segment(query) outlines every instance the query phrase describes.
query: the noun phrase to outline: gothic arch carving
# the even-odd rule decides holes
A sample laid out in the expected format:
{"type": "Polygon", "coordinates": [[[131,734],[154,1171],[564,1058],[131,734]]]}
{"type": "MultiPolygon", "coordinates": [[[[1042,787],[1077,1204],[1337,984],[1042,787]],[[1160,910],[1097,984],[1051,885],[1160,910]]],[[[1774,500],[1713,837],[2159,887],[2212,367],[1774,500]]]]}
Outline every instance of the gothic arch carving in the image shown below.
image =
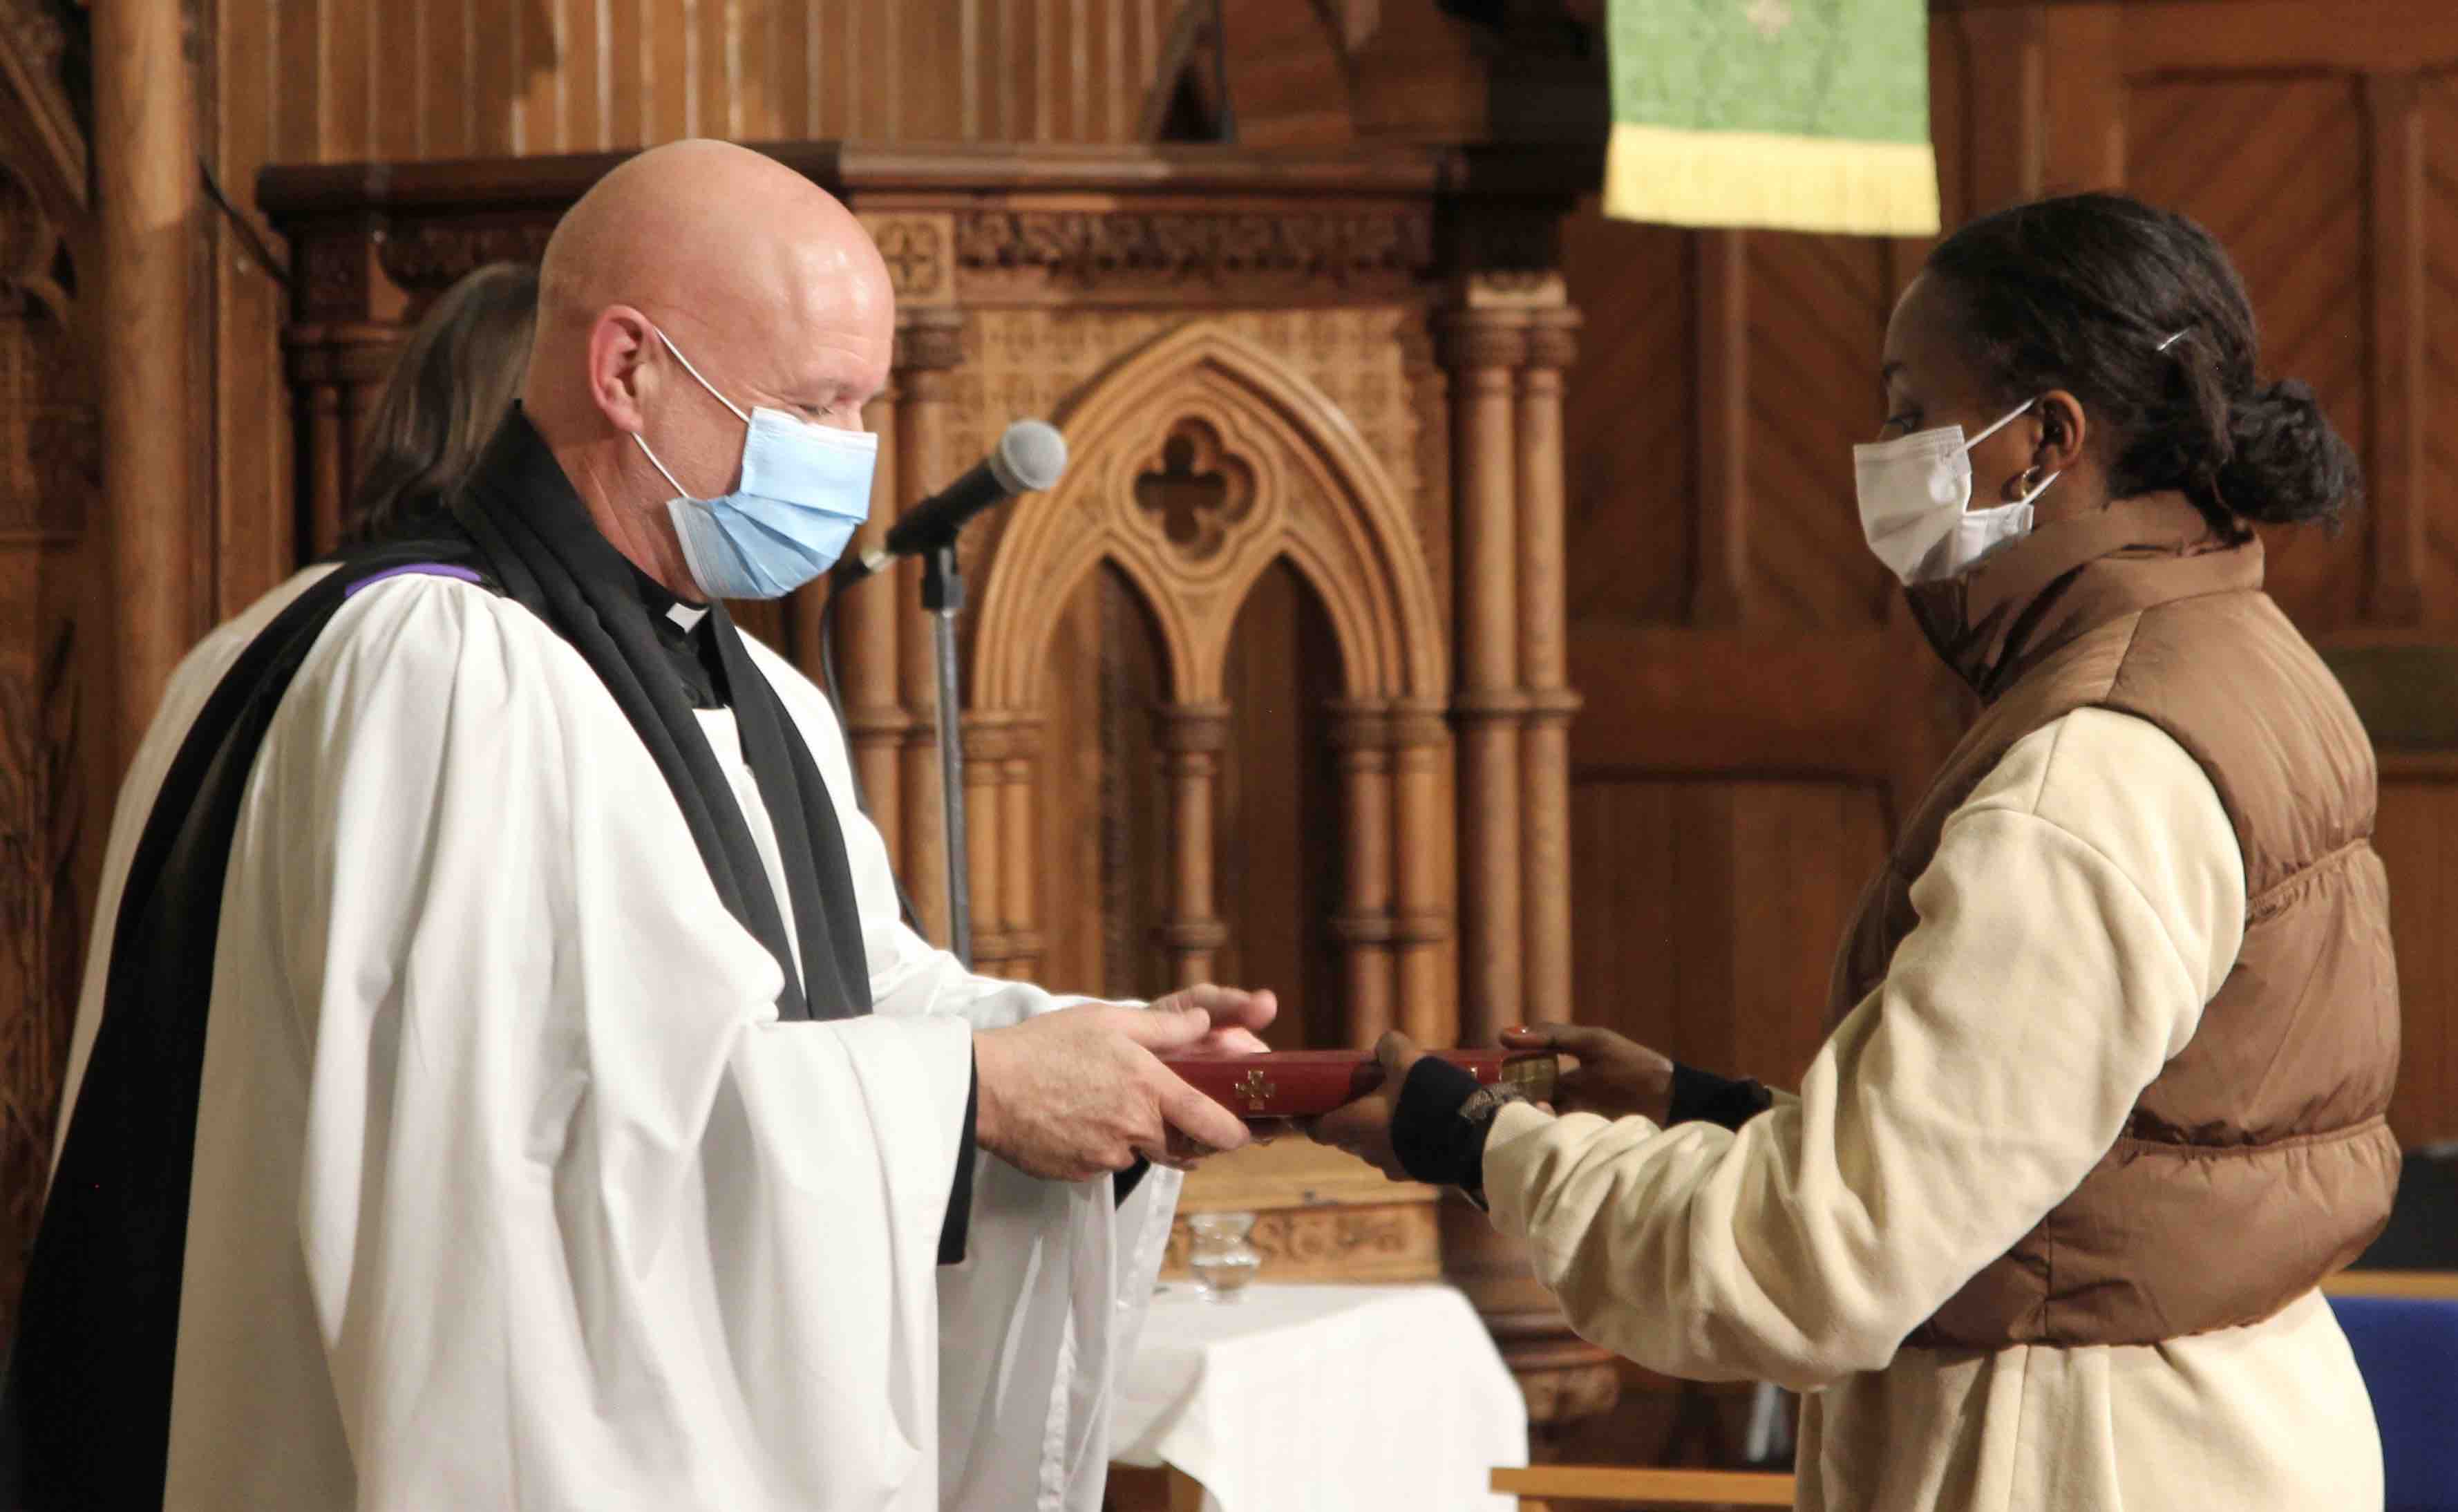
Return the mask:
{"type": "MultiPolygon", "coordinates": [[[[1278,558],[1286,558],[1323,607],[1340,652],[1342,695],[1330,713],[1340,773],[1344,882],[1333,928],[1344,958],[1345,1034],[1369,1045],[1406,1003],[1421,1032],[1448,1013],[1444,976],[1452,898],[1443,845],[1448,762],[1446,648],[1434,590],[1413,524],[1397,488],[1340,407],[1289,365],[1217,322],[1194,322],[1152,342],[1100,376],[1057,414],[1075,459],[1060,487],[1015,512],[995,549],[976,636],[969,737],[1008,756],[998,812],[1022,818],[1031,811],[1030,748],[1043,696],[1042,673],[1057,616],[1100,561],[1115,563],[1158,627],[1170,685],[1156,734],[1168,793],[1172,878],[1160,940],[1180,984],[1206,980],[1227,932],[1213,900],[1214,801],[1232,710],[1223,697],[1223,667],[1239,613],[1257,579],[1278,558]]],[[[1028,892],[1030,826],[1002,818],[982,839],[1003,861],[1002,948],[1026,958],[1036,927],[1028,892]]]]}
{"type": "Polygon", "coordinates": [[[1286,556],[1324,605],[1342,652],[1344,693],[1350,700],[1439,700],[1445,689],[1444,647],[1435,596],[1413,524],[1393,482],[1337,404],[1279,359],[1215,322],[1197,321],[1160,339],[1115,365],[1059,412],[1074,461],[1058,488],[1018,509],[998,543],[975,643],[974,707],[987,713],[1035,708],[1046,647],[1062,608],[1100,560],[1114,562],[1152,609],[1166,647],[1173,700],[1184,706],[1217,703],[1228,640],[1248,590],[1275,557],[1286,556]],[[1154,501],[1177,469],[1193,490],[1217,478],[1219,503],[1171,508],[1154,501]]]}

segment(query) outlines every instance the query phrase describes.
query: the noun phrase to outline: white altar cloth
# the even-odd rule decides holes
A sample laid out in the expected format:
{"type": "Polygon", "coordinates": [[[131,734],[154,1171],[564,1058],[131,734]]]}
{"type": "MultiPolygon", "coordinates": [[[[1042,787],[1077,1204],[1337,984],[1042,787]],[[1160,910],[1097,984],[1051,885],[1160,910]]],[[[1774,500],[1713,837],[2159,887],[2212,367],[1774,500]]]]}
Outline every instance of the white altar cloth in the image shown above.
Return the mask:
{"type": "Polygon", "coordinates": [[[1133,1363],[1121,1376],[1112,1440],[1114,1460],[1134,1465],[1173,1465],[1206,1487],[1205,1512],[1509,1512],[1515,1502],[1485,1490],[1491,1468],[1528,1462],[1524,1398],[1469,1303],[1448,1286],[1252,1285],[1238,1303],[1206,1303],[1191,1282],[1167,1284],[1153,1302],[1133,1363]]]}

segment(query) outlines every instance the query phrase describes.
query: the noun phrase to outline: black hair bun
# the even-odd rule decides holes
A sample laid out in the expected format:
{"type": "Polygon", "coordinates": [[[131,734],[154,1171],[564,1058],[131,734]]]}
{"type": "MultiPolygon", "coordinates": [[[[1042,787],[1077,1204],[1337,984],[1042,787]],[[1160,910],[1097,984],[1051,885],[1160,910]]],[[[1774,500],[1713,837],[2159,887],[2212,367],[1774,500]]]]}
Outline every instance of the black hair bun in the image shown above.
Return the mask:
{"type": "Polygon", "coordinates": [[[2217,471],[2216,488],[2225,507],[2239,517],[2261,523],[2334,522],[2343,509],[2361,502],[2361,469],[2355,454],[2327,420],[2312,389],[2301,381],[2282,381],[2236,398],[2228,406],[2229,456],[2217,471]]]}

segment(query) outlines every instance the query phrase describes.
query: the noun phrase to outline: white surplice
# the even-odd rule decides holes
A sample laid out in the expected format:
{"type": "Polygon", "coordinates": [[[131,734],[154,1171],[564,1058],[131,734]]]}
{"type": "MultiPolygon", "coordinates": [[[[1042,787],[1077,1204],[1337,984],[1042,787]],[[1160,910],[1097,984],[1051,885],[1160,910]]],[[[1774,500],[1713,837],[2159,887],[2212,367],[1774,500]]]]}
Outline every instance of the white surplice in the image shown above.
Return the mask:
{"type": "MultiPolygon", "coordinates": [[[[854,806],[843,738],[820,692],[764,646],[750,644],[825,777],[847,842],[876,1012],[824,1023],[778,1023],[779,964],[724,909],[663,778],[596,676],[572,648],[514,602],[452,579],[412,575],[365,589],[336,614],[286,694],[251,774],[227,872],[204,1063],[178,1336],[167,1506],[176,1509],[854,1509],[1094,1512],[1107,1460],[1108,1395],[1149,1297],[1178,1184],[1158,1169],[1120,1206],[1106,1183],[1045,1184],[979,1154],[967,1260],[935,1264],[970,1074],[970,1033],[1076,1002],[967,971],[900,923],[884,844],[854,806]]],[[[204,700],[254,634],[317,575],[309,571],[213,633],[180,665],[118,800],[70,1067],[72,1100],[93,1043],[120,885],[165,770],[204,700]]],[[[724,713],[702,715],[781,901],[773,831],[724,713]]]]}

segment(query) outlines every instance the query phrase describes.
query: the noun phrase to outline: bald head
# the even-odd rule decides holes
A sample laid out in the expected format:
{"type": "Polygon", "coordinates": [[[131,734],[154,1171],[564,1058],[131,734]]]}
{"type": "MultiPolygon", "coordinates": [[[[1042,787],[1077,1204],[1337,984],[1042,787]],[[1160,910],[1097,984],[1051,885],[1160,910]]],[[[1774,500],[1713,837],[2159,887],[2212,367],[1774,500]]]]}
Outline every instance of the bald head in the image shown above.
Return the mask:
{"type": "Polygon", "coordinates": [[[870,238],[844,204],[806,178],[761,155],[728,143],[695,139],[645,151],[610,172],[564,215],[542,259],[537,327],[523,404],[608,537],[655,577],[692,597],[664,506],[678,485],[696,498],[724,494],[737,484],[745,425],[732,409],[779,408],[814,424],[861,428],[861,406],[885,383],[893,334],[893,301],[886,271],[870,238]],[[636,435],[675,477],[670,485],[638,450],[636,435]],[[674,356],[677,349],[707,383],[705,389],[674,356]]]}

